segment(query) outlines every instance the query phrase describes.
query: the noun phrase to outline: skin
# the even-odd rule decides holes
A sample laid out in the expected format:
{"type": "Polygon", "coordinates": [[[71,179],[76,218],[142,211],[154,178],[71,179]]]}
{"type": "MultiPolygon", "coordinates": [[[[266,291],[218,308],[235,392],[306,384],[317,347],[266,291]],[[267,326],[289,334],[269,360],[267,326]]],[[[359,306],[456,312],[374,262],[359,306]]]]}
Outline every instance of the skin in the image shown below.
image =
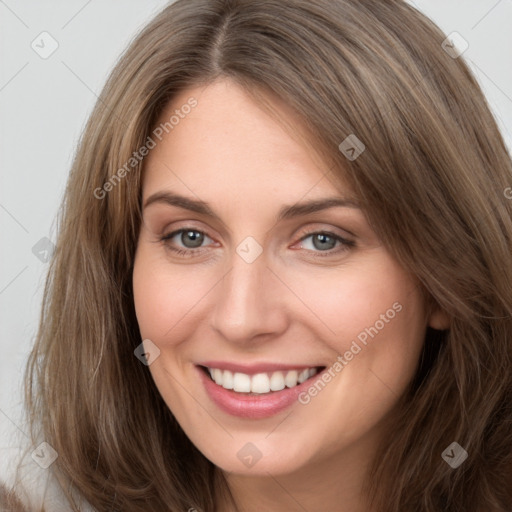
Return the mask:
{"type": "MultiPolygon", "coordinates": [[[[336,207],[291,219],[275,221],[279,208],[301,201],[335,196],[354,197],[350,189],[335,180],[328,167],[304,142],[300,121],[286,104],[268,95],[275,110],[296,129],[293,133],[257,105],[243,89],[226,78],[212,84],[188,89],[172,100],[161,117],[165,121],[192,96],[199,104],[148,154],[143,181],[143,203],[156,192],[169,191],[208,202],[220,220],[158,201],[145,207],[133,274],[135,306],[142,339],[150,339],[161,351],[149,368],[159,391],[189,438],[208,459],[224,472],[240,511],[283,510],[368,511],[361,488],[364,473],[381,438],[386,419],[415,373],[427,325],[439,329],[448,328],[448,317],[438,310],[428,317],[416,280],[393,259],[358,208],[336,207]],[[329,367],[350,348],[352,342],[397,302],[403,307],[322,390],[305,405],[298,402],[275,416],[258,420],[238,418],[225,413],[210,400],[198,376],[195,363],[206,360],[236,361],[245,363],[268,362],[329,367]],[[249,235],[264,249],[261,255],[250,265],[236,253],[237,246],[249,235]],[[199,254],[186,234],[162,242],[161,237],[181,228],[206,233],[199,254]],[[355,242],[354,248],[337,241],[328,247],[315,245],[311,233],[330,232],[355,242]],[[236,454],[249,441],[263,454],[256,464],[247,468],[236,454]],[[178,256],[169,247],[185,249],[191,256],[178,256]]],[[[233,510],[223,501],[218,509],[222,512],[233,510]]]]}

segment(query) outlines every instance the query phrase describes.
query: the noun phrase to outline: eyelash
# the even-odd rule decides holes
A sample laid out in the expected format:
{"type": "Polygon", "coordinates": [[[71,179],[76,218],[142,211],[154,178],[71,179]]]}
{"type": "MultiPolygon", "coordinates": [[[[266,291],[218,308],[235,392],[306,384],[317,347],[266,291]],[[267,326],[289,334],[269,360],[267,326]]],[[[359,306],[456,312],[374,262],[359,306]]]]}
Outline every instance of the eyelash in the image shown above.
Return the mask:
{"type": "MultiPolygon", "coordinates": [[[[332,249],[325,251],[317,251],[307,250],[310,252],[316,253],[316,257],[327,257],[339,254],[343,252],[347,251],[356,246],[355,242],[344,238],[334,233],[327,231],[317,231],[306,232],[298,242],[301,242],[313,235],[320,234],[329,236],[342,244],[338,249],[332,249]]],[[[181,233],[189,231],[202,234],[210,238],[206,232],[193,228],[182,228],[160,237],[160,242],[164,243],[168,249],[180,256],[187,257],[193,257],[194,254],[201,253],[204,248],[188,249],[181,249],[174,247],[169,243],[172,238],[181,233]]]]}

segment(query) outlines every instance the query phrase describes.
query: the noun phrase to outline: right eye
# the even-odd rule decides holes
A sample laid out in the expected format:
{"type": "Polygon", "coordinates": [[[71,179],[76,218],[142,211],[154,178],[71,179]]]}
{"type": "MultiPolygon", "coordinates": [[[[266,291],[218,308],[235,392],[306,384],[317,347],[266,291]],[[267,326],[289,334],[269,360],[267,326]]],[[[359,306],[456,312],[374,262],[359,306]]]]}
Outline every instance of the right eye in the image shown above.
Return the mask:
{"type": "Polygon", "coordinates": [[[201,246],[205,239],[206,238],[212,240],[207,234],[194,228],[188,228],[183,228],[172,232],[161,237],[161,240],[167,248],[179,255],[191,257],[194,253],[203,252],[201,246]]]}

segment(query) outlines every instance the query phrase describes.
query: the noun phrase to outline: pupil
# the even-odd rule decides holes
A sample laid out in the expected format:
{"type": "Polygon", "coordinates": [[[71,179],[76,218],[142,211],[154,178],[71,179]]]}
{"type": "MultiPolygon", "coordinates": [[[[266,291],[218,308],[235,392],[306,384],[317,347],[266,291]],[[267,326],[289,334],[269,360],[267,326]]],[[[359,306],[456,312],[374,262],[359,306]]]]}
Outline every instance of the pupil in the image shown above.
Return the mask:
{"type": "Polygon", "coordinates": [[[314,246],[318,249],[333,248],[335,243],[334,239],[328,235],[324,234],[318,234],[313,238],[313,242],[314,246]],[[326,240],[327,241],[327,245],[325,245],[326,240]],[[319,244],[316,242],[320,242],[319,244]],[[330,239],[330,244],[329,242],[330,239]]]}
{"type": "Polygon", "coordinates": [[[187,231],[182,234],[182,242],[183,242],[185,246],[194,248],[197,247],[201,246],[202,242],[204,238],[203,234],[200,233],[195,231],[187,231]],[[192,243],[187,243],[187,242],[191,242],[192,243]],[[188,241],[187,239],[186,237],[188,237],[188,241]]]}

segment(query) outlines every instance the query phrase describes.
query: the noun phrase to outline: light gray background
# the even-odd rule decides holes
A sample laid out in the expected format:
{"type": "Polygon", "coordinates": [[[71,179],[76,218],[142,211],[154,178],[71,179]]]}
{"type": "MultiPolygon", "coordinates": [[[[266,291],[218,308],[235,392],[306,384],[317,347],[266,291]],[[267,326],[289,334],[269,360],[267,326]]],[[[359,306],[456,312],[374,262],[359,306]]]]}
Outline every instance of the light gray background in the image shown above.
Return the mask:
{"type": "MultiPolygon", "coordinates": [[[[30,1],[0,0],[0,229],[2,242],[0,256],[0,459],[9,442],[7,434],[18,424],[21,407],[21,381],[27,356],[37,327],[41,297],[47,265],[33,254],[32,248],[43,236],[55,241],[54,220],[80,133],[108,74],[126,45],[148,20],[168,2],[163,0],[90,0],[30,1]],[[48,31],[60,46],[48,59],[42,59],[30,45],[44,31],[48,31]]],[[[432,18],[448,34],[456,30],[470,44],[463,56],[473,69],[485,92],[508,144],[512,149],[512,0],[417,0],[412,3],[432,18]]]]}

